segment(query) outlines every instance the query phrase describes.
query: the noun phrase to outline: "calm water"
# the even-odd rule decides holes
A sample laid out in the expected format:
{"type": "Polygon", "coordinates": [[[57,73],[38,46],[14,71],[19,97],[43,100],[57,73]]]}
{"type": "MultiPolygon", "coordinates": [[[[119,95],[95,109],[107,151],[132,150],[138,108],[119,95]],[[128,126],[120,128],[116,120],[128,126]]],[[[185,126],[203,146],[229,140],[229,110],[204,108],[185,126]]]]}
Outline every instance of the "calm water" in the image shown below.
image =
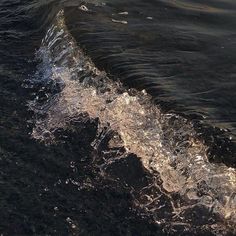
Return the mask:
{"type": "Polygon", "coordinates": [[[84,1],[32,1],[2,0],[0,4],[0,109],[0,234],[8,235],[235,235],[236,217],[236,146],[235,142],[236,128],[236,20],[236,4],[233,0],[195,1],[174,0],[84,1]]]}

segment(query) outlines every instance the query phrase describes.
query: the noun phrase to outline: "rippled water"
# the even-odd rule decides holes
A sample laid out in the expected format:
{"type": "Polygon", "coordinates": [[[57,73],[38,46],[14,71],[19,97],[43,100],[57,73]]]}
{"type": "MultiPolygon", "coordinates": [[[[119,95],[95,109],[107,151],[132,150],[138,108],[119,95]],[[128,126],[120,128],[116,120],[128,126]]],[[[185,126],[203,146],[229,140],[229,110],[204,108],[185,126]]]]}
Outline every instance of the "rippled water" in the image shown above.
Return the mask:
{"type": "Polygon", "coordinates": [[[185,1],[117,1],[107,2],[95,1],[81,2],[77,1],[51,2],[26,1],[11,3],[3,0],[0,13],[1,29],[0,39],[1,65],[1,131],[0,142],[1,214],[0,232],[4,235],[163,235],[234,235],[236,220],[236,187],[234,125],[235,121],[234,97],[235,75],[234,58],[235,20],[235,3],[230,1],[189,2],[185,1]]]}
{"type": "Polygon", "coordinates": [[[97,65],[107,69],[110,73],[117,76],[131,86],[135,86],[147,89],[155,98],[158,103],[162,103],[183,113],[195,116],[204,117],[205,123],[235,130],[235,91],[235,29],[236,4],[232,1],[138,1],[113,1],[101,7],[87,4],[88,12],[74,7],[65,9],[66,20],[71,32],[88,54],[92,56],[97,65]],[[122,20],[128,24],[121,24],[122,20]],[[119,14],[123,12],[127,14],[119,14]]]}

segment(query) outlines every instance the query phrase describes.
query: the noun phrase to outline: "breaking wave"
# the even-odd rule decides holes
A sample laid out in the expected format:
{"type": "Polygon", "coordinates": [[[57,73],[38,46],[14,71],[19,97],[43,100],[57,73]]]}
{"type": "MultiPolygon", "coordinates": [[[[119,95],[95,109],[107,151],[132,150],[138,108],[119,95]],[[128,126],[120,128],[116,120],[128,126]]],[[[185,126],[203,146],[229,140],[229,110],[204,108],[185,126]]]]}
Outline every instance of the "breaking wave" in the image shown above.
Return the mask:
{"type": "MultiPolygon", "coordinates": [[[[142,189],[137,197],[136,206],[152,214],[157,224],[166,226],[170,221],[172,226],[184,227],[185,230],[191,230],[194,224],[195,229],[207,230],[217,235],[224,235],[234,232],[236,224],[236,172],[234,168],[230,168],[222,164],[210,163],[208,157],[208,148],[198,136],[191,121],[173,113],[163,113],[159,107],[152,102],[152,98],[144,91],[138,91],[134,89],[127,89],[118,81],[111,80],[106,72],[98,70],[89,57],[85,55],[68,31],[64,22],[62,9],[58,14],[53,24],[49,29],[36,56],[39,61],[38,69],[30,85],[41,84],[41,89],[29,103],[29,107],[34,113],[34,119],[35,125],[32,132],[32,137],[48,145],[59,142],[56,135],[59,129],[69,129],[71,121],[83,122],[98,119],[99,125],[99,131],[95,140],[91,144],[96,151],[103,139],[109,136],[108,147],[110,152],[125,147],[123,151],[118,158],[125,158],[130,153],[135,154],[141,161],[145,169],[152,177],[151,191],[147,191],[150,185],[142,189]],[[161,200],[163,196],[168,200],[171,207],[171,213],[164,217],[157,214],[161,211],[165,211],[165,206],[161,200]],[[204,212],[200,221],[192,213],[196,211],[204,212]]],[[[103,171],[115,160],[104,158],[104,163],[100,166],[103,171]]]]}

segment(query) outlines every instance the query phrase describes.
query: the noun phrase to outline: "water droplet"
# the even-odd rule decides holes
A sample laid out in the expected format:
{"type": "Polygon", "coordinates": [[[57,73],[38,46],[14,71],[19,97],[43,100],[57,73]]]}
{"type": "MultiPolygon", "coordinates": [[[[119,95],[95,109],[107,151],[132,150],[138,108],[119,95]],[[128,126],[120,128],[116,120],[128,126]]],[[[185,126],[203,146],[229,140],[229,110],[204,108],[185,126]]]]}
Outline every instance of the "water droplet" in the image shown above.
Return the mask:
{"type": "Polygon", "coordinates": [[[116,23],[127,24],[128,24],[128,22],[123,20],[118,20],[112,19],[112,22],[116,23]]]}
{"type": "Polygon", "coordinates": [[[80,10],[88,12],[86,11],[90,11],[89,10],[85,5],[81,5],[79,8],[80,10]]]}
{"type": "Polygon", "coordinates": [[[126,15],[130,14],[126,11],[124,12],[120,12],[117,14],[122,15],[126,15]]]}

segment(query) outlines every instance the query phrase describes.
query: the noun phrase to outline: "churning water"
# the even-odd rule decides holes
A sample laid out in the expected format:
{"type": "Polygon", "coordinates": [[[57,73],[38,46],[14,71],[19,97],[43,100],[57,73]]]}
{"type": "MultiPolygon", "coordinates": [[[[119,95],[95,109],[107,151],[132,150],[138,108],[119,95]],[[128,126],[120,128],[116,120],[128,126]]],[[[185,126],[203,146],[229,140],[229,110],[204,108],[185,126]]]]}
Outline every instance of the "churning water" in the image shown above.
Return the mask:
{"type": "Polygon", "coordinates": [[[2,218],[0,229],[3,235],[170,235],[235,235],[236,215],[235,106],[235,70],[234,61],[236,48],[235,43],[235,4],[230,1],[187,2],[183,1],[131,1],[106,2],[94,1],[82,2],[78,1],[50,2],[2,2],[1,19],[2,25],[1,40],[2,66],[1,73],[2,116],[1,123],[1,202],[2,218]]]}

